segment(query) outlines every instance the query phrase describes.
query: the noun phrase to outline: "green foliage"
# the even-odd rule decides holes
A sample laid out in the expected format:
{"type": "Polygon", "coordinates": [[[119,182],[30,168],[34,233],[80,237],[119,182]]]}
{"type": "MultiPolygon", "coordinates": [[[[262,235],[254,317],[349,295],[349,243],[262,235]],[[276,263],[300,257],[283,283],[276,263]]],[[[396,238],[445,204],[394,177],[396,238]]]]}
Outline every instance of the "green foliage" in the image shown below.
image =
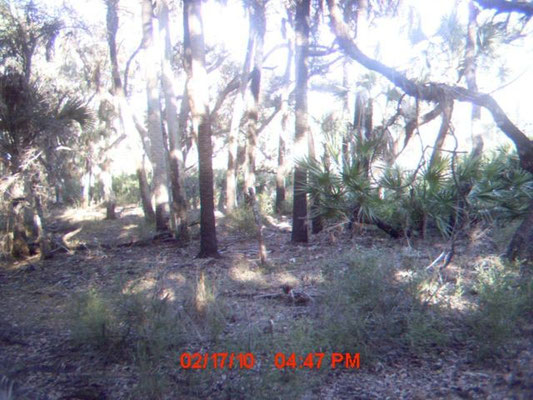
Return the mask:
{"type": "Polygon", "coordinates": [[[477,181],[469,197],[470,202],[473,204],[477,215],[481,218],[485,218],[489,220],[497,219],[506,221],[521,217],[526,213],[529,198],[533,197],[533,178],[530,173],[520,168],[517,154],[509,152],[509,148],[502,147],[489,156],[484,162],[477,181]]]}
{"type": "Polygon", "coordinates": [[[190,206],[195,209],[199,208],[200,204],[200,198],[198,182],[198,172],[196,169],[192,171],[188,171],[185,175],[184,180],[184,187],[186,196],[190,206]]]}
{"type": "Polygon", "coordinates": [[[518,157],[507,148],[502,148],[484,158],[468,156],[458,157],[436,157],[431,166],[427,163],[415,171],[404,170],[397,165],[379,166],[380,155],[385,153],[383,141],[367,141],[360,145],[350,165],[341,166],[335,154],[331,154],[325,161],[305,160],[299,164],[308,170],[309,177],[306,192],[320,199],[320,206],[313,212],[327,218],[338,220],[349,220],[357,210],[356,217],[365,222],[381,220],[406,232],[425,235],[428,226],[435,226],[443,236],[450,236],[456,224],[462,225],[472,220],[507,221],[522,217],[533,194],[533,176],[519,167],[518,157]]]}
{"type": "Polygon", "coordinates": [[[74,302],[70,314],[74,323],[71,329],[72,338],[76,343],[83,344],[87,344],[98,348],[108,347],[114,339],[113,336],[117,328],[116,322],[110,312],[110,306],[109,301],[93,290],[80,295],[74,302]]]}
{"type": "Polygon", "coordinates": [[[226,226],[232,231],[243,235],[247,237],[255,237],[257,234],[257,225],[256,225],[252,209],[248,206],[242,206],[235,209],[231,212],[226,215],[225,222],[226,226]]]}
{"type": "Polygon", "coordinates": [[[345,352],[353,352],[355,348],[365,360],[374,360],[390,348],[408,345],[413,350],[422,352],[441,347],[449,340],[441,331],[445,321],[434,316],[433,311],[423,307],[420,301],[420,290],[416,280],[403,283],[394,281],[394,262],[389,256],[372,252],[367,254],[355,253],[340,257],[331,263],[324,272],[328,282],[322,312],[324,319],[318,324],[317,328],[323,344],[334,351],[345,352]]]}
{"type": "Polygon", "coordinates": [[[122,174],[119,176],[113,176],[113,189],[115,193],[118,204],[125,204],[138,203],[140,200],[138,179],[136,174],[122,174]]]}
{"type": "Polygon", "coordinates": [[[112,295],[92,290],[82,294],[74,301],[68,316],[71,327],[71,338],[76,344],[88,346],[106,356],[116,359],[132,357],[139,371],[139,381],[136,389],[137,395],[143,398],[156,399],[161,398],[166,389],[167,378],[162,371],[163,366],[168,367],[168,356],[186,342],[186,333],[183,316],[170,306],[168,298],[161,298],[143,293],[136,293],[112,295]]]}
{"type": "Polygon", "coordinates": [[[139,294],[123,294],[113,295],[100,293],[95,290],[91,290],[78,296],[73,303],[68,314],[71,325],[71,336],[73,341],[79,344],[88,345],[99,350],[108,350],[112,348],[116,350],[136,349],[142,352],[148,352],[155,357],[164,353],[169,347],[179,344],[182,336],[182,329],[176,314],[171,311],[166,300],[139,294]]]}
{"type": "Polygon", "coordinates": [[[474,343],[477,348],[476,358],[482,360],[502,355],[506,345],[512,341],[522,320],[526,318],[531,318],[531,311],[533,307],[533,278],[529,277],[520,278],[517,267],[503,263],[498,259],[488,259],[478,264],[476,268],[476,281],[473,288],[474,292],[478,294],[479,302],[478,308],[474,314],[470,316],[470,327],[474,343]]]}
{"type": "Polygon", "coordinates": [[[450,53],[455,54],[462,51],[466,28],[460,23],[459,17],[454,10],[452,13],[442,18],[438,31],[438,35],[443,39],[445,45],[448,46],[450,53]]]}

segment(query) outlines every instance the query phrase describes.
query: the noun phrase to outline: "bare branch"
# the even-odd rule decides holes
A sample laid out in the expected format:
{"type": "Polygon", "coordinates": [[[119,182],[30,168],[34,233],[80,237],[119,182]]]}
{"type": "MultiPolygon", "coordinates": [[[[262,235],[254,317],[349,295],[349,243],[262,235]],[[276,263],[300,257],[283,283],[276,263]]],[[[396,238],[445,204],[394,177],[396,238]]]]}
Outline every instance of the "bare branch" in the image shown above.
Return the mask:
{"type": "Polygon", "coordinates": [[[515,12],[523,14],[529,17],[533,16],[533,2],[530,1],[528,2],[508,1],[504,0],[475,0],[480,6],[486,9],[494,9],[501,13],[502,12],[515,12]]]}
{"type": "Polygon", "coordinates": [[[216,102],[211,112],[211,117],[215,116],[218,111],[222,105],[228,95],[239,88],[240,84],[240,78],[241,77],[237,76],[233,78],[219,94],[216,102]]]}

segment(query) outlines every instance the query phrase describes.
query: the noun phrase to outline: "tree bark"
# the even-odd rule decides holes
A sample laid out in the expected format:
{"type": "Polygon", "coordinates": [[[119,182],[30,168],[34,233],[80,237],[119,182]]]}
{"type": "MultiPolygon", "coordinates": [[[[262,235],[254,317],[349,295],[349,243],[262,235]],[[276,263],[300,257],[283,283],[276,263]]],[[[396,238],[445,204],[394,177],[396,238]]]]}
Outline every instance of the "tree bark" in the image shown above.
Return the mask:
{"type": "MultiPolygon", "coordinates": [[[[468,5],[469,7],[469,12],[465,50],[464,71],[465,78],[468,89],[474,92],[478,91],[476,71],[477,70],[476,59],[477,23],[477,16],[478,12],[472,0],[470,0],[468,5]]],[[[471,122],[472,154],[475,156],[480,156],[483,148],[483,139],[481,133],[480,124],[481,110],[479,106],[475,104],[472,104],[471,122]]]]}
{"type": "Polygon", "coordinates": [[[187,88],[189,96],[189,102],[193,125],[193,129],[197,132],[198,142],[199,176],[200,200],[201,205],[200,222],[200,251],[197,257],[219,257],[216,233],[216,224],[214,212],[214,198],[212,158],[211,125],[209,107],[209,97],[207,83],[207,73],[205,65],[205,49],[201,5],[201,0],[184,0],[183,16],[184,20],[184,65],[187,72],[187,88]]]}
{"type": "Polygon", "coordinates": [[[90,159],[87,156],[85,163],[85,169],[84,173],[82,177],[82,207],[87,208],[90,204],[90,190],[92,183],[92,168],[90,159]]]}
{"type": "Polygon", "coordinates": [[[240,129],[245,107],[245,94],[248,83],[255,44],[255,37],[252,33],[252,23],[250,20],[249,34],[246,54],[240,77],[239,89],[234,102],[230,130],[228,134],[228,167],[226,173],[226,211],[231,212],[237,204],[236,199],[236,180],[238,168],[238,140],[240,129]]]}
{"type": "MultiPolygon", "coordinates": [[[[261,85],[261,81],[263,58],[263,48],[266,25],[264,0],[253,0],[250,11],[250,36],[253,36],[253,67],[251,73],[251,77],[250,88],[252,96],[252,100],[248,105],[247,116],[247,140],[245,166],[245,197],[249,196],[250,189],[255,192],[255,184],[256,180],[255,169],[255,155],[257,143],[258,121],[260,103],[261,85]]],[[[251,196],[248,200],[252,201],[251,196]]]]}
{"type": "Polygon", "coordinates": [[[508,246],[505,255],[507,259],[514,260],[521,259],[529,262],[533,262],[533,199],[531,199],[529,205],[527,213],[524,219],[514,234],[508,246]]]}
{"type": "Polygon", "coordinates": [[[8,227],[9,237],[8,248],[9,254],[16,259],[21,259],[30,255],[30,250],[24,224],[23,210],[26,199],[22,197],[12,198],[10,205],[10,210],[8,220],[8,227]]]}
{"type": "Polygon", "coordinates": [[[350,152],[350,139],[351,131],[349,122],[349,99],[350,91],[348,87],[349,86],[348,75],[348,69],[349,61],[347,57],[344,57],[343,64],[343,87],[347,90],[343,98],[343,107],[341,116],[342,126],[341,134],[342,134],[341,148],[342,170],[345,174],[349,171],[351,163],[350,152]]]}
{"type": "Polygon", "coordinates": [[[106,220],[113,220],[117,218],[115,210],[116,204],[116,199],[114,191],[112,186],[112,182],[111,161],[107,155],[104,155],[105,159],[101,165],[101,170],[100,179],[102,184],[104,201],[106,209],[106,220]]]}
{"type": "Polygon", "coordinates": [[[253,38],[254,47],[253,66],[251,74],[251,83],[250,88],[252,96],[252,102],[248,105],[247,116],[247,135],[245,181],[245,197],[249,202],[253,212],[257,230],[257,235],[261,265],[267,263],[267,254],[263,236],[263,226],[259,208],[256,197],[255,185],[256,181],[255,168],[255,155],[258,131],[258,119],[261,97],[261,81],[263,58],[263,53],[264,37],[266,28],[265,7],[264,0],[253,0],[250,11],[250,34],[253,38]]]}
{"type": "Polygon", "coordinates": [[[285,182],[286,168],[286,152],[285,131],[286,131],[288,115],[285,113],[283,113],[281,119],[281,123],[278,140],[278,161],[276,175],[276,192],[275,209],[277,214],[281,214],[283,210],[286,196],[285,182]]]}
{"type": "Polygon", "coordinates": [[[429,165],[429,169],[435,164],[436,160],[440,157],[442,148],[447,134],[448,134],[450,126],[453,109],[453,101],[445,101],[441,103],[442,115],[442,120],[440,128],[434,145],[432,154],[430,158],[429,165]]]}
{"type": "Polygon", "coordinates": [[[164,94],[166,109],[166,119],[168,131],[169,147],[169,152],[168,156],[170,183],[172,196],[171,207],[171,222],[176,238],[183,242],[189,241],[187,210],[187,204],[183,178],[184,168],[183,156],[181,150],[181,133],[182,129],[179,125],[176,101],[176,95],[173,82],[175,79],[171,64],[172,52],[171,36],[169,22],[169,11],[167,1],[162,1],[159,7],[159,16],[161,36],[164,47],[164,53],[162,56],[162,85],[164,94]]]}
{"type": "Polygon", "coordinates": [[[278,159],[276,175],[276,196],[275,205],[276,213],[281,214],[283,210],[286,197],[286,184],[287,164],[286,155],[287,125],[289,117],[289,101],[292,63],[293,57],[293,40],[287,33],[286,27],[288,24],[288,20],[283,20],[283,27],[282,32],[283,36],[287,41],[287,62],[283,79],[283,86],[281,90],[280,101],[280,114],[281,112],[280,127],[278,137],[278,159]]]}
{"type": "MultiPolygon", "coordinates": [[[[133,138],[137,146],[134,152],[137,158],[136,162],[137,166],[137,175],[139,184],[139,188],[143,211],[146,220],[151,222],[155,220],[155,214],[151,203],[150,194],[150,188],[147,181],[146,175],[144,154],[140,153],[146,153],[146,149],[144,146],[146,142],[144,128],[140,131],[135,125],[134,119],[127,101],[125,90],[120,76],[117,52],[116,37],[119,22],[118,13],[118,0],[106,0],[107,10],[107,38],[110,57],[112,77],[113,81],[112,92],[115,99],[114,105],[118,108],[121,128],[123,129],[125,135],[133,135],[133,131],[137,130],[140,136],[139,138],[133,138]],[[142,143],[138,143],[140,138],[142,143]]],[[[127,74],[125,70],[125,78],[127,78],[127,74]]]]}
{"type": "Polygon", "coordinates": [[[148,222],[155,222],[155,215],[154,211],[152,207],[150,196],[150,189],[149,185],[144,164],[144,156],[137,168],[136,172],[139,185],[140,194],[143,211],[145,218],[148,222]]]}
{"type": "MultiPolygon", "coordinates": [[[[297,0],[296,5],[295,30],[295,58],[296,78],[295,101],[295,153],[296,157],[305,158],[306,154],[308,127],[307,93],[308,77],[309,28],[310,8],[310,0],[297,0]]],[[[293,223],[291,240],[296,243],[300,242],[304,243],[308,242],[307,215],[307,201],[306,194],[304,190],[307,182],[307,173],[306,169],[296,165],[294,171],[293,204],[293,223]]]]}
{"type": "MultiPolygon", "coordinates": [[[[310,197],[311,207],[311,216],[312,214],[311,223],[311,231],[313,234],[317,234],[321,232],[323,228],[323,220],[321,215],[319,215],[318,210],[320,206],[320,198],[318,194],[312,193],[310,197]]],[[[316,162],[316,155],[314,139],[313,134],[311,130],[308,130],[309,159],[316,162]]]]}
{"type": "Polygon", "coordinates": [[[40,254],[40,259],[43,260],[48,259],[52,257],[50,240],[48,232],[40,195],[37,191],[38,179],[35,177],[32,178],[29,186],[29,190],[35,212],[33,216],[35,226],[37,230],[37,240],[39,244],[40,254]]]}
{"type": "Polygon", "coordinates": [[[151,0],[142,0],[143,49],[145,62],[145,72],[147,93],[148,133],[150,140],[151,159],[153,167],[153,190],[155,201],[155,219],[157,231],[163,231],[167,229],[165,213],[168,202],[167,171],[165,152],[161,122],[161,116],[159,94],[159,76],[160,56],[157,51],[154,37],[155,33],[152,22],[153,14],[153,9],[151,0]]]}

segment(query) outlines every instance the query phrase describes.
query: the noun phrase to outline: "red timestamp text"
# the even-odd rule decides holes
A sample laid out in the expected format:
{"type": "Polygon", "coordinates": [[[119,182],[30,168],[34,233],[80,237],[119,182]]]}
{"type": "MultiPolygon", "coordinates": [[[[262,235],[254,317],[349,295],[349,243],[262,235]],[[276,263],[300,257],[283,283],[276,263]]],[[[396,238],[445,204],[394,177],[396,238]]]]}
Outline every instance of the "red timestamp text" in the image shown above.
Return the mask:
{"type": "Polygon", "coordinates": [[[292,353],[287,354],[279,352],[274,355],[274,364],[277,369],[319,369],[324,366],[329,366],[332,370],[338,367],[346,369],[360,369],[360,353],[331,353],[331,356],[325,360],[326,354],[322,352],[299,355],[292,353]]]}
{"type": "Polygon", "coordinates": [[[208,367],[215,369],[253,369],[255,362],[255,358],[253,353],[229,353],[225,352],[215,353],[201,353],[197,352],[193,353],[186,352],[181,354],[180,359],[180,366],[184,369],[205,369],[208,367]]]}
{"type": "MultiPolygon", "coordinates": [[[[287,353],[279,352],[274,355],[273,362],[275,368],[280,369],[319,369],[323,367],[350,369],[360,369],[360,353],[332,353],[328,356],[323,352],[310,353],[299,355],[295,353],[287,353]]],[[[193,353],[187,352],[181,354],[179,362],[182,369],[204,369],[208,368],[219,369],[253,369],[256,363],[256,359],[253,353],[235,353],[221,352],[205,353],[195,352],[193,353]]]]}

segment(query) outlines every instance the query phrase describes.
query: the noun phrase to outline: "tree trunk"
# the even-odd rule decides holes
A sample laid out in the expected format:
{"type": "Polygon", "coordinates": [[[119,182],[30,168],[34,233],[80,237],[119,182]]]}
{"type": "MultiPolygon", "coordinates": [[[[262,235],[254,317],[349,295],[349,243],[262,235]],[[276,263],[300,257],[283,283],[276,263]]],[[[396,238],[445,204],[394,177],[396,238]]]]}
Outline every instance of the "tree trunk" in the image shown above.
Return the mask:
{"type": "Polygon", "coordinates": [[[81,192],[82,200],[82,207],[87,208],[90,204],[90,191],[92,183],[92,172],[91,163],[89,158],[87,158],[85,164],[85,171],[82,177],[82,194],[81,192]]]}
{"type": "Polygon", "coordinates": [[[250,11],[250,36],[253,36],[253,54],[253,67],[251,73],[251,81],[250,88],[253,100],[249,103],[247,113],[247,141],[246,152],[244,189],[245,197],[249,195],[250,188],[255,193],[255,184],[256,180],[255,171],[255,156],[257,141],[258,118],[260,103],[261,79],[263,59],[263,48],[266,25],[265,14],[264,0],[253,0],[250,11]]]}
{"type": "Polygon", "coordinates": [[[526,216],[514,234],[507,248],[505,256],[511,260],[523,259],[529,262],[533,262],[533,199],[531,199],[526,216]]]}
{"type": "Polygon", "coordinates": [[[252,23],[250,20],[249,34],[246,54],[241,73],[240,79],[239,90],[235,99],[233,106],[232,116],[230,130],[228,134],[228,161],[226,175],[226,212],[231,212],[237,204],[236,197],[236,182],[238,167],[238,140],[242,118],[244,113],[245,105],[245,95],[248,84],[249,77],[255,43],[255,37],[252,33],[252,23]]]}
{"type": "MultiPolygon", "coordinates": [[[[476,75],[476,61],[477,17],[477,10],[472,1],[468,3],[469,11],[464,62],[464,73],[467,86],[468,89],[477,92],[478,90],[476,75]]],[[[469,209],[468,196],[471,191],[473,186],[473,182],[461,182],[461,186],[457,188],[457,195],[456,206],[450,222],[450,232],[455,232],[460,229],[466,224],[469,224],[468,207],[469,209]]],[[[480,108],[477,104],[472,104],[471,121],[471,131],[472,149],[469,157],[478,158],[482,155],[483,141],[481,133],[480,120],[480,108]]]]}
{"type": "Polygon", "coordinates": [[[285,181],[287,172],[286,150],[287,126],[290,112],[289,107],[289,102],[291,75],[291,71],[293,56],[293,39],[286,34],[286,25],[288,22],[284,19],[282,32],[283,36],[287,41],[287,62],[283,79],[283,88],[281,89],[280,104],[280,111],[281,115],[280,124],[280,128],[278,138],[278,162],[276,174],[276,198],[275,205],[276,213],[281,214],[284,208],[284,204],[286,199],[286,185],[285,181]]]}
{"type": "Polygon", "coordinates": [[[162,59],[162,85],[164,94],[166,109],[166,120],[168,129],[169,149],[168,160],[172,199],[171,206],[171,222],[176,238],[183,242],[189,241],[186,194],[185,196],[183,173],[184,173],[184,168],[183,158],[181,150],[181,128],[178,120],[176,100],[176,95],[173,83],[175,79],[171,64],[172,52],[172,46],[167,3],[164,0],[159,6],[160,11],[159,16],[161,36],[163,40],[164,52],[162,59]]]}
{"type": "MultiPolygon", "coordinates": [[[[304,159],[306,154],[308,128],[307,102],[308,64],[309,30],[310,6],[310,0],[297,0],[296,5],[295,30],[296,31],[295,48],[296,85],[295,94],[295,156],[304,159]]],[[[307,182],[307,171],[300,166],[296,165],[294,172],[293,205],[293,214],[292,241],[297,243],[302,242],[306,243],[308,240],[307,221],[307,199],[304,189],[307,182]]]]}
{"type": "Polygon", "coordinates": [[[29,190],[33,205],[34,210],[33,221],[37,231],[37,240],[39,244],[40,254],[40,259],[43,260],[51,258],[52,256],[50,239],[48,233],[40,195],[37,191],[38,182],[37,178],[32,178],[29,186],[29,190]]]}
{"type": "Polygon", "coordinates": [[[258,204],[256,199],[255,192],[252,188],[249,188],[249,192],[248,194],[250,198],[252,206],[252,210],[257,229],[257,237],[259,248],[259,252],[260,262],[263,266],[267,264],[267,250],[264,241],[264,233],[263,235],[264,227],[262,220],[261,215],[258,204]]]}
{"type": "Polygon", "coordinates": [[[146,173],[144,158],[144,155],[139,163],[138,163],[136,172],[138,181],[142,207],[145,218],[148,222],[155,222],[155,214],[151,203],[150,194],[150,189],[146,173]]]}
{"type": "MultiPolygon", "coordinates": [[[[316,193],[312,193],[310,201],[311,201],[311,212],[312,216],[311,223],[311,231],[313,234],[317,234],[321,232],[323,228],[323,222],[322,217],[318,214],[318,210],[320,206],[320,196],[316,193]]],[[[308,135],[309,155],[309,159],[316,162],[316,153],[315,149],[314,138],[311,130],[309,130],[308,135]]]]}
{"type": "Polygon", "coordinates": [[[405,93],[418,99],[434,103],[439,103],[444,99],[471,103],[487,109],[491,114],[497,126],[515,144],[520,161],[521,168],[533,173],[533,142],[509,119],[507,115],[495,100],[488,94],[476,92],[460,86],[432,82],[421,84],[408,78],[402,73],[376,60],[369,57],[360,50],[353,40],[348,27],[341,19],[339,10],[335,0],[327,0],[330,18],[330,25],[338,43],[345,53],[365,67],[382,75],[396,86],[402,89],[405,93]]]}
{"type": "MultiPolygon", "coordinates": [[[[477,93],[478,90],[476,74],[476,58],[477,22],[476,20],[478,12],[472,0],[468,4],[469,8],[469,12],[465,50],[464,71],[467,88],[477,93]]],[[[483,139],[479,131],[479,126],[481,110],[479,106],[475,104],[472,104],[471,123],[471,135],[475,151],[481,153],[483,143],[483,139]],[[476,147],[482,146],[476,150],[476,147]]]]}
{"type": "Polygon", "coordinates": [[[258,129],[258,117],[260,104],[261,84],[261,78],[263,58],[263,48],[266,25],[264,0],[254,0],[251,7],[250,14],[250,36],[254,36],[254,48],[253,67],[251,75],[251,85],[252,101],[249,105],[247,113],[247,138],[245,180],[245,194],[252,208],[256,225],[259,250],[261,264],[266,264],[267,260],[267,254],[263,236],[263,226],[259,208],[256,197],[255,185],[256,181],[255,170],[255,157],[258,129]]]}
{"type": "Polygon", "coordinates": [[[432,154],[429,163],[429,167],[430,169],[441,156],[441,150],[445,140],[447,134],[448,134],[450,126],[453,108],[453,101],[444,100],[441,104],[442,112],[442,120],[440,128],[434,145],[432,154]]]}
{"type": "MultiPolygon", "coordinates": [[[[402,73],[364,54],[357,46],[352,39],[347,26],[341,19],[339,10],[335,0],[327,0],[330,18],[330,26],[340,46],[346,54],[370,70],[378,72],[407,94],[421,100],[438,103],[445,99],[449,101],[453,99],[464,102],[468,102],[474,105],[485,108],[491,113],[494,121],[499,128],[514,144],[520,160],[521,168],[533,174],[533,142],[513,123],[495,100],[488,94],[481,93],[463,87],[432,82],[421,84],[409,79],[402,73]]],[[[514,239],[513,248],[518,248],[519,241],[514,239]]],[[[515,235],[519,237],[525,234],[519,230],[515,235]]],[[[522,247],[526,247],[527,241],[522,241],[522,247]]],[[[476,0],[479,4],[480,0],[476,0]]]]}
{"type": "Polygon", "coordinates": [[[201,205],[200,220],[200,251],[197,257],[219,257],[216,233],[216,224],[214,212],[214,184],[212,162],[211,125],[209,107],[209,96],[207,82],[207,73],[205,65],[205,49],[201,8],[202,0],[185,0],[183,9],[184,23],[184,65],[188,75],[187,86],[189,101],[193,124],[193,129],[197,132],[198,142],[199,176],[200,201],[201,205]]]}
{"type": "Polygon", "coordinates": [[[349,85],[349,73],[348,71],[349,61],[347,57],[344,57],[343,64],[343,87],[347,90],[343,97],[342,122],[342,128],[341,132],[342,136],[341,146],[342,170],[344,174],[348,173],[351,164],[350,151],[350,137],[352,134],[350,127],[349,120],[349,98],[350,94],[349,85]]]}
{"type": "Polygon", "coordinates": [[[153,8],[150,0],[143,0],[142,5],[143,41],[143,48],[145,63],[145,72],[147,92],[148,133],[151,144],[151,159],[153,167],[153,190],[155,202],[156,231],[163,231],[167,229],[165,217],[165,213],[168,202],[167,173],[165,151],[161,122],[161,118],[159,94],[159,74],[160,58],[156,46],[154,38],[155,33],[152,22],[153,8]]]}
{"type": "Polygon", "coordinates": [[[133,138],[137,146],[134,152],[137,158],[137,173],[140,195],[145,218],[147,221],[152,222],[156,219],[151,202],[150,195],[150,188],[147,181],[145,166],[145,153],[147,153],[147,143],[146,134],[143,128],[138,130],[135,124],[134,119],[128,103],[119,71],[117,52],[116,37],[118,29],[118,0],[106,0],[107,10],[107,35],[113,81],[112,92],[115,99],[114,104],[118,105],[120,122],[121,127],[125,135],[133,135],[134,130],[137,130],[140,138],[133,138]]]}
{"type": "Polygon", "coordinates": [[[115,193],[112,186],[112,182],[111,161],[107,155],[104,155],[105,159],[101,166],[101,171],[100,178],[102,185],[103,189],[104,201],[106,209],[106,220],[112,220],[116,219],[116,211],[115,213],[116,202],[115,193]]]}
{"type": "Polygon", "coordinates": [[[22,197],[18,197],[11,200],[7,229],[9,233],[8,251],[11,256],[17,259],[25,258],[30,255],[30,250],[24,224],[23,210],[26,199],[22,197]]]}
{"type": "Polygon", "coordinates": [[[283,113],[281,120],[281,128],[279,132],[278,155],[278,162],[276,174],[276,192],[275,209],[277,214],[281,214],[283,212],[286,195],[285,183],[286,167],[285,155],[286,151],[285,132],[287,125],[287,121],[288,115],[283,113]]]}

